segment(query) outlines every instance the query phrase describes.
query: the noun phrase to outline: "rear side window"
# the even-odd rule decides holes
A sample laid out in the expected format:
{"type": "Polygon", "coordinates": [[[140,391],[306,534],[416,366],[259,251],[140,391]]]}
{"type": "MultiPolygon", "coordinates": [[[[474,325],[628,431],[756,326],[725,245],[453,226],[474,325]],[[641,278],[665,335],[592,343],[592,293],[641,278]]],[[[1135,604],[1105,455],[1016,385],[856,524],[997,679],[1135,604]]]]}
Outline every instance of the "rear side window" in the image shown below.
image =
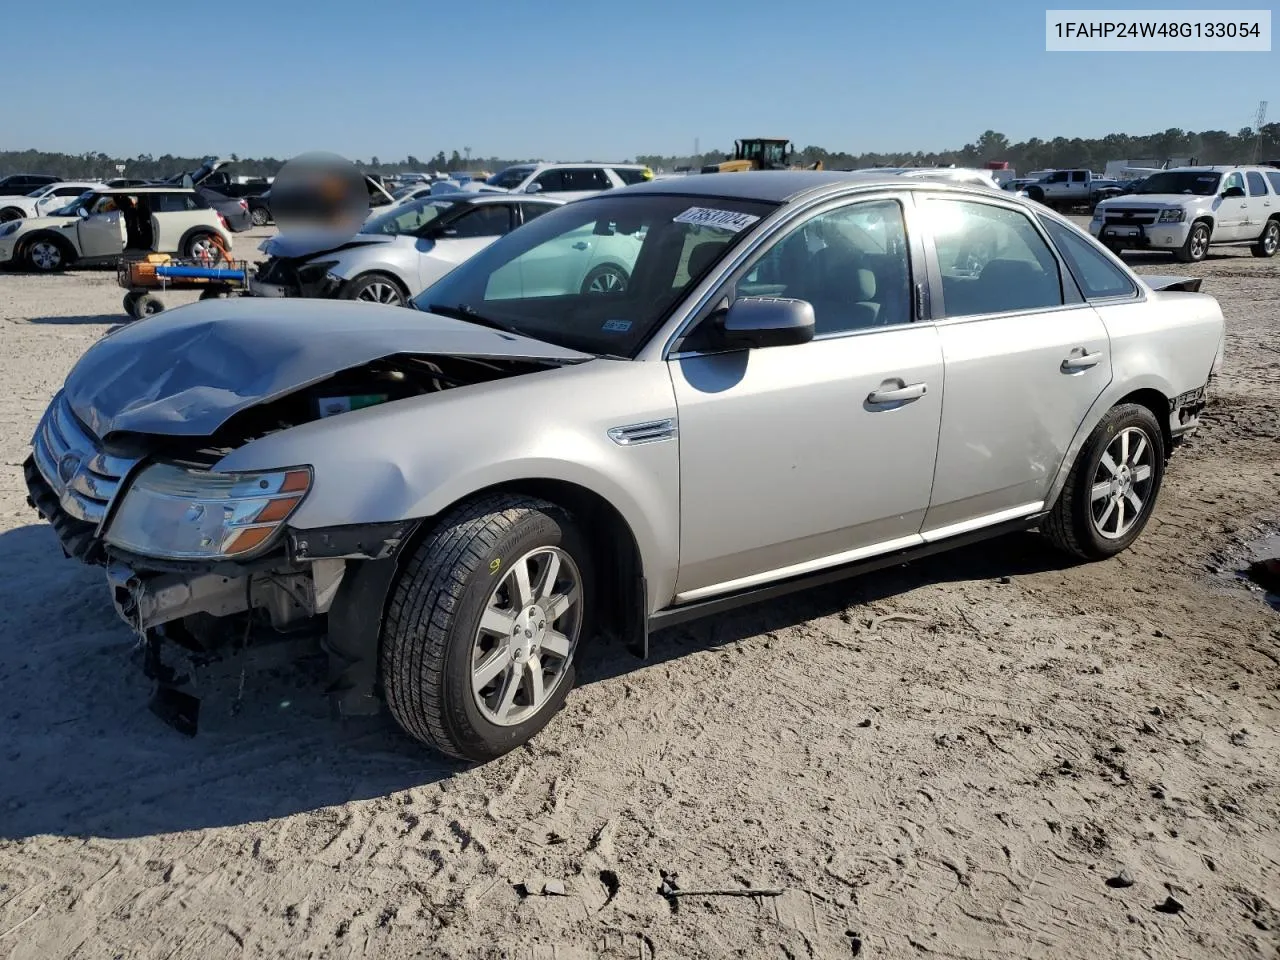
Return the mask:
{"type": "Polygon", "coordinates": [[[556,208],[556,204],[543,203],[525,202],[521,204],[523,215],[523,221],[527,223],[535,219],[545,213],[556,208]]]}
{"type": "Polygon", "coordinates": [[[647,180],[644,169],[640,168],[614,167],[613,171],[624,184],[630,185],[644,182],[647,180]]]}
{"type": "Polygon", "coordinates": [[[152,197],[150,206],[153,213],[172,213],[189,212],[205,208],[204,202],[198,202],[196,195],[186,194],[159,194],[152,197]]]}
{"type": "Polygon", "coordinates": [[[1136,287],[1127,275],[1104,255],[1092,242],[1065,226],[1046,217],[1041,217],[1042,224],[1064,258],[1087,300],[1114,297],[1129,297],[1136,294],[1136,287]]]}
{"type": "Polygon", "coordinates": [[[73,186],[69,187],[61,187],[55,188],[52,192],[52,196],[65,197],[75,197],[85,192],[86,188],[82,186],[73,186]]]}
{"type": "Polygon", "coordinates": [[[602,168],[568,168],[563,171],[565,191],[605,190],[611,188],[612,184],[602,168]]]}
{"type": "Polygon", "coordinates": [[[1248,171],[1246,175],[1248,186],[1248,192],[1250,196],[1262,196],[1267,194],[1267,185],[1262,173],[1255,171],[1248,171]]]}
{"type": "Polygon", "coordinates": [[[1064,304],[1059,266],[1053,252],[1027,216],[1016,210],[977,202],[931,198],[924,203],[926,223],[933,235],[941,277],[945,316],[956,317],[1046,309],[1064,304]]]}
{"type": "Polygon", "coordinates": [[[1280,171],[1275,172],[1268,172],[1266,176],[1270,183],[1273,190],[1276,194],[1280,194],[1280,171]]]}

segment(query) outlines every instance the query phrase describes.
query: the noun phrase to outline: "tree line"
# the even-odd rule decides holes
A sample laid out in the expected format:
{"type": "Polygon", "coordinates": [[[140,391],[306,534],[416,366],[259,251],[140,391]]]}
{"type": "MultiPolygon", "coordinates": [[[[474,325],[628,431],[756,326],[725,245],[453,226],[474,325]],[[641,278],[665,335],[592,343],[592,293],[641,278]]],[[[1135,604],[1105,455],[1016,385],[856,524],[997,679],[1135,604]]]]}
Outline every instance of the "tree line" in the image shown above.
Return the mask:
{"type": "MultiPolygon", "coordinates": [[[[1280,123],[1272,122],[1256,130],[1246,127],[1233,134],[1223,130],[1187,131],[1177,128],[1144,135],[1113,134],[1093,139],[1057,137],[1047,141],[1035,137],[1012,144],[1004,134],[990,130],[960,148],[933,152],[863,153],[838,152],[812,145],[798,149],[794,161],[807,165],[820,160],[827,169],[879,166],[930,166],[939,165],[980,166],[990,161],[1005,161],[1022,172],[1047,168],[1088,168],[1101,171],[1108,160],[1190,158],[1204,164],[1280,160],[1280,123]]],[[[0,150],[0,176],[12,173],[43,173],[68,178],[108,178],[120,175],[116,167],[123,164],[126,177],[161,178],[197,168],[203,158],[145,154],[124,158],[89,152],[77,155],[35,150],[0,150]]],[[[366,172],[383,175],[410,172],[496,171],[513,163],[533,161],[492,156],[468,158],[455,149],[448,156],[443,150],[424,160],[412,155],[396,161],[353,159],[366,172]]],[[[633,160],[667,172],[684,166],[695,168],[724,159],[728,151],[715,150],[699,155],[639,155],[633,160]]],[[[285,161],[277,158],[241,158],[232,153],[235,175],[273,177],[285,161]]]]}

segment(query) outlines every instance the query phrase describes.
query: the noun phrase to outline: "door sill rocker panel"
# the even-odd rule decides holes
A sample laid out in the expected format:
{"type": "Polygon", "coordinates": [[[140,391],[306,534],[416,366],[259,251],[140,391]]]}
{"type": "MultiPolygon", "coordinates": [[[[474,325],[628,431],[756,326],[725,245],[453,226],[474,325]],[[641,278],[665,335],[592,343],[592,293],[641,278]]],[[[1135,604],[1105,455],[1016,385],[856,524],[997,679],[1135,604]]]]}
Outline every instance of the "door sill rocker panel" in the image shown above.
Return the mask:
{"type": "Polygon", "coordinates": [[[960,533],[940,540],[925,541],[903,548],[891,548],[886,552],[766,583],[703,599],[674,604],[649,616],[649,630],[657,630],[745,605],[786,595],[793,592],[839,581],[857,575],[887,568],[966,545],[1034,527],[1045,516],[1044,511],[960,533]]]}
{"type": "Polygon", "coordinates": [[[1043,512],[1044,504],[1041,500],[936,528],[921,534],[923,541],[930,543],[942,540],[997,524],[1043,512]]]}

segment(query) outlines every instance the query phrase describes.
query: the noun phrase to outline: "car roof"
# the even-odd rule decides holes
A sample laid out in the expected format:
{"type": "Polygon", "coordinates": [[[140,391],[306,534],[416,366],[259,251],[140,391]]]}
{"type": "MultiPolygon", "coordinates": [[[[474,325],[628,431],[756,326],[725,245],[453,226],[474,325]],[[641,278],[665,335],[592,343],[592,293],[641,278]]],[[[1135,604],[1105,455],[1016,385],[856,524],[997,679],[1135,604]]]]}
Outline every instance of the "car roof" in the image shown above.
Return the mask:
{"type": "Polygon", "coordinates": [[[1220,165],[1203,165],[1176,167],[1155,171],[1151,176],[1155,173],[1178,172],[1228,172],[1237,170],[1256,169],[1262,169],[1248,164],[1224,164],[1220,165]]]}
{"type": "Polygon", "coordinates": [[[822,187],[843,184],[871,185],[875,184],[903,188],[903,178],[869,171],[865,173],[854,171],[745,171],[747,172],[698,174],[645,182],[623,188],[630,193],[653,193],[755,200],[777,203],[783,203],[822,187]]]}
{"type": "Polygon", "coordinates": [[[456,199],[462,202],[474,205],[480,205],[497,203],[526,202],[544,203],[552,205],[562,205],[565,201],[554,198],[499,192],[475,192],[459,191],[455,193],[443,193],[431,195],[437,199],[456,199]]]}
{"type": "Polygon", "coordinates": [[[127,195],[157,193],[182,193],[195,194],[196,190],[175,185],[152,185],[140,186],[114,187],[105,188],[99,191],[104,194],[123,194],[127,195]]]}

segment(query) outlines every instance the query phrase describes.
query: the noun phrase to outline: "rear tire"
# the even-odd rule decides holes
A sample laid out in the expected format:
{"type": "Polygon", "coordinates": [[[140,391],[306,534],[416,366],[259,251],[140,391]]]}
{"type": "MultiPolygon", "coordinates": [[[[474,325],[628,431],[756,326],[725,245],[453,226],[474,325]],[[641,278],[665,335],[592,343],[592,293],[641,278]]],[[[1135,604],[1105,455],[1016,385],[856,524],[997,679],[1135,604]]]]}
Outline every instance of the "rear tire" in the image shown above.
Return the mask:
{"type": "Polygon", "coordinates": [[[592,607],[590,552],[571,515],[558,505],[521,495],[497,493],[459,505],[446,514],[408,560],[392,592],[383,629],[380,659],[382,687],[391,713],[407,734],[452,757],[479,762],[490,760],[524,744],[539,732],[561,707],[574,681],[574,658],[592,607]],[[529,589],[521,587],[520,568],[524,570],[529,589]]]}
{"type": "Polygon", "coordinates": [[[209,231],[201,231],[191,235],[185,242],[183,253],[186,258],[213,261],[222,260],[223,250],[215,234],[209,231]]]}
{"type": "Polygon", "coordinates": [[[1211,237],[1211,229],[1208,223],[1202,220],[1194,223],[1183,246],[1175,252],[1175,256],[1179,262],[1193,263],[1203,261],[1208,253],[1211,237]]]}
{"type": "Polygon", "coordinates": [[[629,275],[625,269],[612,263],[606,263],[595,266],[587,275],[581,286],[581,294],[608,295],[625,293],[629,280],[629,275]]]}
{"type": "Polygon", "coordinates": [[[1056,548],[1080,559],[1101,560],[1124,551],[1142,533],[1155,504],[1162,482],[1166,451],[1160,426],[1150,409],[1138,404],[1123,404],[1112,409],[1099,423],[1077,455],[1060,496],[1040,529],[1056,548]]]}
{"type": "Polygon", "coordinates": [[[256,226],[264,226],[268,224],[270,218],[265,208],[259,207],[254,207],[251,211],[251,217],[252,223],[256,226]]]}
{"type": "Polygon", "coordinates": [[[1269,258],[1274,256],[1280,248],[1280,219],[1272,219],[1265,225],[1264,230],[1257,243],[1250,249],[1254,257],[1269,258]]]}

